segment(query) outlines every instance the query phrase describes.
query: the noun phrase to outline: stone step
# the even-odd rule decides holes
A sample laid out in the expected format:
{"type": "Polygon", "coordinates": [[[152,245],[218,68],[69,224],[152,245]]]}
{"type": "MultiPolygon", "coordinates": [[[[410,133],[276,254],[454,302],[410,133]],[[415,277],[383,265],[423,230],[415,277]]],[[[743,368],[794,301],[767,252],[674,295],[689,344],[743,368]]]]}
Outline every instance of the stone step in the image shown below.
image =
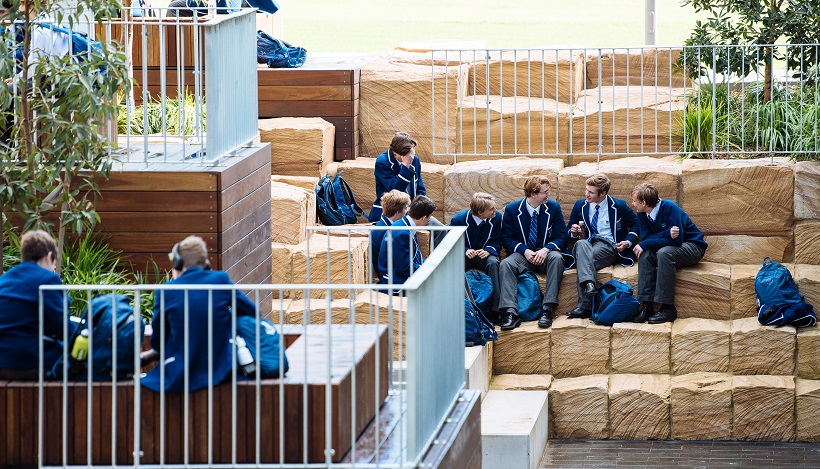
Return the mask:
{"type": "Polygon", "coordinates": [[[465,347],[466,388],[480,391],[483,400],[490,388],[490,379],[492,376],[492,366],[493,342],[489,342],[483,346],[479,346],[465,347]]]}
{"type": "Polygon", "coordinates": [[[776,375],[734,375],[727,373],[704,373],[700,372],[676,376],[665,374],[603,374],[554,379],[548,375],[505,375],[494,377],[488,397],[499,392],[517,392],[510,389],[549,389],[550,436],[559,439],[632,439],[734,440],[769,441],[820,441],[820,425],[816,416],[820,409],[820,381],[776,375]]]}
{"type": "Polygon", "coordinates": [[[611,327],[597,325],[588,319],[571,319],[561,316],[555,319],[551,328],[539,329],[535,322],[526,322],[512,331],[499,331],[499,339],[493,344],[492,367],[497,375],[553,375],[557,379],[609,373],[666,374],[679,375],[696,372],[718,372],[740,374],[794,376],[809,379],[820,379],[820,333],[816,328],[796,329],[789,326],[777,328],[760,325],[756,318],[743,318],[729,321],[695,318],[678,319],[674,323],[653,324],[618,323],[611,327]]]}
{"type": "Polygon", "coordinates": [[[548,431],[547,391],[501,390],[489,390],[482,403],[481,415],[482,441],[482,467],[486,469],[537,469],[547,441],[548,431]]]}

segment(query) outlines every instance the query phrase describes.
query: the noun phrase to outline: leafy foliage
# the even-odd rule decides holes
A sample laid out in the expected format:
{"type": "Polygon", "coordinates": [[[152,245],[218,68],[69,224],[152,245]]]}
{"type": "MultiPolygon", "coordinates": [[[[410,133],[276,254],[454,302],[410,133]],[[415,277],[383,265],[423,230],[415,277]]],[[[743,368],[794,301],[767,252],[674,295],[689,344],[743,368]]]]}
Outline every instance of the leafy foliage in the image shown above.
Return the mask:
{"type": "MultiPolygon", "coordinates": [[[[167,99],[163,101],[159,99],[135,108],[129,112],[125,104],[121,105],[118,117],[118,129],[121,134],[144,135],[167,133],[180,136],[193,135],[196,130],[197,103],[194,95],[186,93],[182,99],[167,99]],[[164,123],[162,117],[166,115],[164,123]]],[[[202,116],[203,127],[201,131],[205,131],[205,108],[204,103],[200,102],[200,112],[202,116]]]]}
{"type": "Polygon", "coordinates": [[[118,109],[115,99],[117,92],[130,86],[125,56],[120,43],[102,43],[100,50],[92,49],[80,58],[42,53],[38,55],[32,54],[31,38],[47,30],[39,26],[43,22],[66,25],[73,29],[82,30],[85,18],[100,18],[115,17],[120,6],[119,1],[95,0],[79,0],[71,12],[56,3],[33,0],[14,0],[11,8],[2,10],[1,18],[5,24],[18,23],[4,30],[0,50],[0,76],[8,77],[9,86],[0,86],[0,185],[0,207],[4,237],[17,230],[42,229],[58,232],[58,245],[64,246],[66,230],[80,233],[92,227],[98,221],[93,202],[99,178],[107,176],[111,166],[110,153],[111,145],[101,131],[106,121],[114,119],[118,109]],[[13,224],[8,214],[13,209],[22,219],[22,226],[13,224]],[[59,214],[58,218],[47,216],[56,210],[59,214]]]}

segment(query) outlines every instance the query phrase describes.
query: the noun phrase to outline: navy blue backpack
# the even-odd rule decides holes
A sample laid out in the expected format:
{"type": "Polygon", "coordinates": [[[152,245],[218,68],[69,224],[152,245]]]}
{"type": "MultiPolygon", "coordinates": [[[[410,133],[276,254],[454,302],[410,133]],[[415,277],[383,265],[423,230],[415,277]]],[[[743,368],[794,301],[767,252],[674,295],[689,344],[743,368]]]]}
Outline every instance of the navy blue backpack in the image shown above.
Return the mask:
{"type": "Polygon", "coordinates": [[[257,33],[257,62],[267,64],[269,68],[294,68],[302,66],[306,60],[306,50],[301,47],[291,45],[284,41],[274,38],[265,32],[260,30],[257,33]]]}
{"type": "MultiPolygon", "coordinates": [[[[139,373],[139,368],[135,368],[135,321],[139,321],[137,325],[138,334],[137,341],[139,350],[143,342],[145,325],[140,315],[134,312],[131,298],[121,294],[106,294],[92,299],[90,306],[93,316],[93,331],[91,335],[94,347],[89,352],[92,363],[92,381],[112,381],[114,367],[112,327],[115,331],[117,353],[116,369],[118,380],[128,379],[139,373]]],[[[62,357],[57,360],[48,376],[52,379],[63,379],[63,362],[62,357]]],[[[87,308],[86,309],[74,334],[68,342],[72,345],[82,330],[88,328],[87,308]]],[[[88,361],[86,361],[81,370],[70,374],[70,379],[86,380],[88,375],[88,361]]]]}
{"type": "Polygon", "coordinates": [[[287,357],[283,354],[283,360],[280,364],[280,350],[282,346],[281,337],[272,323],[266,319],[260,319],[259,326],[260,354],[256,353],[256,321],[254,317],[248,316],[238,316],[236,320],[237,335],[241,336],[245,341],[246,345],[254,358],[258,369],[261,369],[261,378],[277,378],[284,375],[289,369],[287,357]]]}
{"type": "Polygon", "coordinates": [[[491,278],[484,272],[477,270],[467,270],[465,274],[468,286],[473,296],[475,302],[479,309],[483,311],[489,311],[491,305],[493,294],[493,286],[491,278]]]}
{"type": "Polygon", "coordinates": [[[792,276],[789,270],[785,266],[767,257],[762,262],[762,266],[756,276],[754,285],[757,299],[759,305],[780,306],[795,304],[803,302],[804,298],[799,292],[795,284],[792,276]]]}
{"type": "MultiPolygon", "coordinates": [[[[465,308],[465,346],[472,346],[483,345],[490,341],[495,341],[498,337],[494,326],[487,318],[477,304],[474,297],[468,279],[465,288],[465,298],[464,302],[465,308]]],[[[469,270],[466,277],[469,279],[469,270]]]]}
{"type": "Polygon", "coordinates": [[[367,218],[367,214],[357,203],[354,195],[349,185],[342,177],[340,171],[331,180],[330,176],[323,176],[320,180],[316,188],[316,200],[317,216],[320,222],[326,226],[335,226],[356,223],[358,216],[367,218]]]}
{"type": "Polygon", "coordinates": [[[529,271],[525,271],[517,276],[517,294],[518,314],[523,321],[531,321],[537,319],[541,314],[542,295],[539,282],[535,274],[529,271]]]}
{"type": "Polygon", "coordinates": [[[611,280],[598,287],[596,295],[592,299],[591,310],[592,320],[597,324],[607,326],[611,326],[615,323],[628,321],[637,313],[641,303],[634,297],[632,288],[626,283],[616,280],[611,280]]]}

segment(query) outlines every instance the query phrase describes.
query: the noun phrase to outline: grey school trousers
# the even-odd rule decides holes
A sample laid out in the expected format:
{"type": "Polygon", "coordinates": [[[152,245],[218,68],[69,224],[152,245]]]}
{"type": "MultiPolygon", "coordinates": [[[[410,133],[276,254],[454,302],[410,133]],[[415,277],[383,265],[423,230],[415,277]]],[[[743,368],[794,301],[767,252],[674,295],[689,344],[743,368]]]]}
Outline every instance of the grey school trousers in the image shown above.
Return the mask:
{"type": "Polygon", "coordinates": [[[500,279],[500,296],[498,306],[500,310],[511,308],[517,310],[517,276],[525,271],[540,272],[546,273],[546,285],[542,305],[551,304],[555,306],[558,302],[558,293],[564,270],[564,263],[562,254],[558,251],[550,250],[543,265],[537,266],[527,261],[523,254],[517,253],[512,253],[501,262],[499,270],[500,279]]]}
{"type": "Polygon", "coordinates": [[[583,239],[576,241],[573,250],[573,254],[575,258],[575,264],[577,275],[577,288],[578,298],[577,307],[584,309],[591,309],[591,298],[586,298],[582,296],[580,286],[583,282],[590,281],[596,282],[596,272],[601,268],[615,264],[618,259],[617,250],[614,245],[607,241],[600,239],[593,239],[593,242],[583,239]]]}
{"type": "Polygon", "coordinates": [[[685,242],[679,247],[673,246],[666,246],[657,250],[644,250],[638,260],[639,273],[638,278],[638,300],[645,302],[653,302],[661,304],[674,304],[676,268],[695,265],[702,259],[704,252],[695,243],[685,242]]]}

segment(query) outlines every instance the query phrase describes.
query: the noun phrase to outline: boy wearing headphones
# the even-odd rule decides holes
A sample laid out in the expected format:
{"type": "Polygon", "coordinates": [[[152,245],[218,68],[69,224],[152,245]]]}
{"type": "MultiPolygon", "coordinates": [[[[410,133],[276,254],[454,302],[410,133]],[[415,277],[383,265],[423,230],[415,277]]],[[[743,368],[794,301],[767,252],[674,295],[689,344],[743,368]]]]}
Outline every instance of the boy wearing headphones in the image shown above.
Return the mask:
{"type": "MultiPolygon", "coordinates": [[[[184,375],[187,363],[188,373],[188,390],[193,391],[208,387],[209,361],[209,350],[212,357],[212,385],[217,385],[231,376],[234,349],[232,343],[232,307],[235,293],[236,315],[256,316],[256,305],[239,290],[193,290],[157,290],[155,296],[151,350],[141,353],[143,364],[160,359],[160,350],[164,349],[164,362],[152,369],[142,380],[142,385],[155,391],[185,392],[184,375]],[[161,370],[164,366],[164,384],[161,380],[161,370]],[[188,302],[186,324],[186,297],[188,302]]],[[[203,239],[197,236],[190,236],[174,246],[169,258],[172,263],[172,280],[167,284],[186,285],[233,285],[229,277],[224,271],[211,271],[207,256],[207,248],[203,239]]]]}

